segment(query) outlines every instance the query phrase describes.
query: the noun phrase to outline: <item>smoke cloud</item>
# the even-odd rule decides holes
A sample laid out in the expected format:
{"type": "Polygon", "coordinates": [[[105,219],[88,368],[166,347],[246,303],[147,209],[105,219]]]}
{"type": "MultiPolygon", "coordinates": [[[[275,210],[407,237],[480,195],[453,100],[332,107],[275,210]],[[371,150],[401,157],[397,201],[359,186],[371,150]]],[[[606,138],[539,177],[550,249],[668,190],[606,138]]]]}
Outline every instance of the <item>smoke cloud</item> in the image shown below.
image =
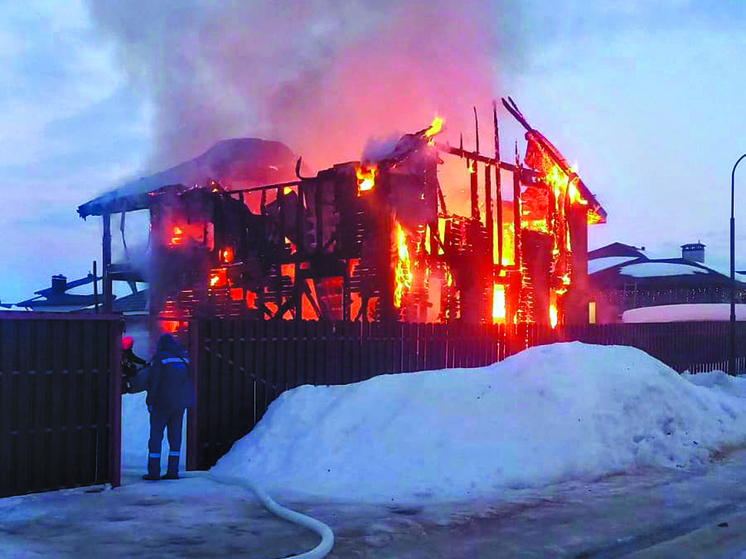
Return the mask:
{"type": "Polygon", "coordinates": [[[436,113],[445,117],[451,130],[472,130],[472,105],[484,107],[499,93],[498,68],[510,64],[518,50],[519,0],[463,0],[459,3],[446,0],[261,0],[153,2],[149,0],[88,0],[89,11],[104,36],[115,44],[119,61],[131,81],[152,105],[156,140],[148,166],[157,169],[194,157],[222,138],[255,136],[283,141],[317,169],[341,161],[357,159],[370,137],[386,138],[397,132],[411,132],[427,126],[436,113]]]}

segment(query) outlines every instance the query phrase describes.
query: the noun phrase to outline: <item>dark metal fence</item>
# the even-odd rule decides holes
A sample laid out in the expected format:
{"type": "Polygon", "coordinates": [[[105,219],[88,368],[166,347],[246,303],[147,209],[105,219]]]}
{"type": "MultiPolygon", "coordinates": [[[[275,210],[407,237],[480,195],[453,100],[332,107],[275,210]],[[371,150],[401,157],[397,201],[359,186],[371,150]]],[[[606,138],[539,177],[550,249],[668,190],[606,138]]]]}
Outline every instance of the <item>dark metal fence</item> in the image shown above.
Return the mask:
{"type": "Polygon", "coordinates": [[[108,483],[117,486],[120,480],[120,436],[121,414],[120,334],[119,317],[44,313],[0,312],[0,497],[80,486],[108,483]]]}
{"type": "MultiPolygon", "coordinates": [[[[623,324],[575,326],[556,329],[534,324],[521,324],[513,326],[452,324],[446,325],[400,323],[339,323],[279,321],[195,320],[190,323],[190,348],[197,389],[197,406],[189,413],[188,428],[187,469],[209,468],[259,421],[271,403],[285,390],[304,384],[323,385],[352,383],[382,374],[459,367],[475,367],[491,364],[532,346],[561,341],[578,341],[606,345],[624,345],[638,347],[680,371],[688,369],[694,372],[725,368],[728,357],[728,323],[623,324]]],[[[740,323],[737,330],[739,367],[746,368],[746,349],[742,342],[746,337],[746,324],[740,323]]]]}

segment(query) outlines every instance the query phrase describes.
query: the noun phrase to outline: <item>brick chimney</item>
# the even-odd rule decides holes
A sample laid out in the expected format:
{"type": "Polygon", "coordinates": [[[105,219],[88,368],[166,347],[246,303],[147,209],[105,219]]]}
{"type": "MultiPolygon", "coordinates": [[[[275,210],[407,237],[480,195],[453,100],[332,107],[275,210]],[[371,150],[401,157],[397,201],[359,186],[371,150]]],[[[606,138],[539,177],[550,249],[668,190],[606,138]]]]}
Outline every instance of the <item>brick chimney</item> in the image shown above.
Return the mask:
{"type": "Polygon", "coordinates": [[[61,274],[56,275],[52,276],[52,293],[55,295],[60,295],[65,293],[67,280],[66,276],[61,274]]]}
{"type": "Polygon", "coordinates": [[[684,259],[696,262],[703,263],[705,262],[705,245],[700,242],[696,243],[681,245],[682,253],[682,259],[684,259]]]}

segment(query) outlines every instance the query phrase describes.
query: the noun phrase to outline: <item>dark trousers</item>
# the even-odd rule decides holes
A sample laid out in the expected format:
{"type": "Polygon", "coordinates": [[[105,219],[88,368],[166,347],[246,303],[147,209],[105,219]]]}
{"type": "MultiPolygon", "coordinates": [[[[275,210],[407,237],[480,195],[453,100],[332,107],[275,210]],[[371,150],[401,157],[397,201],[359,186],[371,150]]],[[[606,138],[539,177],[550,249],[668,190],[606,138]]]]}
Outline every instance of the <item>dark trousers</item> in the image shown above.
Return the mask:
{"type": "Polygon", "coordinates": [[[164,431],[167,428],[167,436],[171,452],[178,454],[181,448],[182,436],[182,426],[185,407],[175,410],[164,411],[154,408],[150,414],[150,436],[148,445],[151,458],[160,457],[161,448],[164,431]]]}

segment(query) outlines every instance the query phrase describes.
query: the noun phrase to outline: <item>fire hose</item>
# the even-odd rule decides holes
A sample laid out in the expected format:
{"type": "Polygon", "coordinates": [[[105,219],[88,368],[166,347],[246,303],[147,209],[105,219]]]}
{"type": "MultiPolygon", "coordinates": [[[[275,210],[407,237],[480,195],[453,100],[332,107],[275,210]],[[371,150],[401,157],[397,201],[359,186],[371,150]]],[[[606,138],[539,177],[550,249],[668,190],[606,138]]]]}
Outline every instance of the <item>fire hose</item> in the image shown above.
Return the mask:
{"type": "Polygon", "coordinates": [[[199,477],[208,479],[222,484],[241,487],[253,492],[260,500],[265,508],[273,514],[292,523],[316,532],[322,539],[315,548],[298,555],[287,556],[291,559],[324,559],[332,549],[334,544],[334,535],[330,527],[324,523],[307,515],[292,510],[277,503],[260,487],[244,479],[214,474],[210,472],[198,472],[194,471],[185,473],[184,478],[199,477]]]}

